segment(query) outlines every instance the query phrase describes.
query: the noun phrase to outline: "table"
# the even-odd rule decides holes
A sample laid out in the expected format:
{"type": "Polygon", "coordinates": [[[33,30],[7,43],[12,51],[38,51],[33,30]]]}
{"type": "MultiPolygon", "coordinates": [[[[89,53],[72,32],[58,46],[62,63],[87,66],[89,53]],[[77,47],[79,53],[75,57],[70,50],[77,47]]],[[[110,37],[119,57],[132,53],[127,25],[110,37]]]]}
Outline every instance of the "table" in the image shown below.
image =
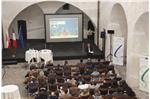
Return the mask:
{"type": "Polygon", "coordinates": [[[39,57],[43,59],[44,59],[45,65],[49,60],[52,64],[53,62],[53,54],[51,50],[47,49],[42,49],[44,50],[40,50],[39,53],[39,57]]]}
{"type": "Polygon", "coordinates": [[[1,93],[2,96],[2,99],[21,99],[19,89],[17,85],[4,85],[6,86],[2,86],[1,91],[2,95],[1,93]]]}
{"type": "Polygon", "coordinates": [[[39,55],[39,54],[38,50],[30,49],[26,51],[25,54],[25,59],[29,64],[34,57],[37,61],[38,62],[40,62],[39,55]]]}

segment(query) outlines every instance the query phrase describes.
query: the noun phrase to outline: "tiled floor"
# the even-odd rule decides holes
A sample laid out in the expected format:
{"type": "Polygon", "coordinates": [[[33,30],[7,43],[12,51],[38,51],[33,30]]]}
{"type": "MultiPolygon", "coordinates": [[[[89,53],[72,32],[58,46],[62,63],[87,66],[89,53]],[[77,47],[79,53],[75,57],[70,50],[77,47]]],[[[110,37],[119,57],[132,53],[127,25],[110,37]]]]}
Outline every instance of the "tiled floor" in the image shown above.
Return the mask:
{"type": "MultiPolygon", "coordinates": [[[[2,69],[2,73],[3,75],[5,70],[5,74],[2,80],[2,85],[13,84],[18,85],[19,87],[20,92],[22,99],[33,99],[27,95],[27,91],[25,89],[25,85],[23,83],[25,77],[24,77],[25,75],[28,70],[28,69],[25,68],[25,64],[23,63],[19,63],[16,65],[10,65],[4,66],[6,67],[2,69]]],[[[148,94],[148,93],[138,90],[138,88],[133,88],[134,92],[135,91],[138,98],[139,99],[149,99],[148,94]]],[[[115,69],[118,74],[124,79],[127,77],[125,77],[126,71],[126,67],[124,66],[115,66],[115,69]]],[[[80,61],[78,60],[71,60],[70,59],[69,64],[75,64],[80,61]]],[[[55,61],[54,64],[63,64],[63,61],[55,61]]]]}

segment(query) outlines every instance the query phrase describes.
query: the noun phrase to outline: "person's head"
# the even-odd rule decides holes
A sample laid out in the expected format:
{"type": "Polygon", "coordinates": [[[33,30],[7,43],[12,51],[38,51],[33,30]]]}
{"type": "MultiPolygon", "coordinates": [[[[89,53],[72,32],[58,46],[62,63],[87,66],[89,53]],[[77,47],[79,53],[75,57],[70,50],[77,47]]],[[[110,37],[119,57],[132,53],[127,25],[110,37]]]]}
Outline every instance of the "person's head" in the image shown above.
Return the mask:
{"type": "Polygon", "coordinates": [[[58,64],[57,66],[59,69],[60,65],[60,64],[58,64]]]}
{"type": "Polygon", "coordinates": [[[68,61],[66,59],[64,62],[64,65],[67,65],[68,63],[68,61]]]}
{"type": "Polygon", "coordinates": [[[40,71],[39,75],[42,76],[44,76],[44,72],[42,71],[40,71]]]}
{"type": "Polygon", "coordinates": [[[67,94],[68,90],[66,87],[61,87],[63,88],[60,88],[61,93],[67,94]]]}
{"type": "Polygon", "coordinates": [[[83,59],[80,59],[80,63],[83,63],[83,59]]]}
{"type": "Polygon", "coordinates": [[[53,90],[50,94],[52,96],[56,96],[56,94],[53,90]]]}
{"type": "Polygon", "coordinates": [[[97,61],[100,62],[101,59],[99,57],[97,61]]]}
{"type": "Polygon", "coordinates": [[[29,63],[30,70],[36,69],[36,64],[35,63],[31,63],[30,65],[29,63]]]}
{"type": "Polygon", "coordinates": [[[97,69],[95,67],[93,71],[97,71],[97,69]]]}
{"type": "Polygon", "coordinates": [[[87,62],[92,62],[91,58],[89,58],[88,57],[87,62]]]}

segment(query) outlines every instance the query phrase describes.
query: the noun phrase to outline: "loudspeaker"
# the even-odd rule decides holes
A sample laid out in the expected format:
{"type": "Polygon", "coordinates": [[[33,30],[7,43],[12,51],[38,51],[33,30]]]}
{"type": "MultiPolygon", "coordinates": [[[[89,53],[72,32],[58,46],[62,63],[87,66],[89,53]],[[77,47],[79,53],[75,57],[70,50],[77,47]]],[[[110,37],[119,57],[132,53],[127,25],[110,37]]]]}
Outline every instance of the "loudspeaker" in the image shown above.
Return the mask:
{"type": "Polygon", "coordinates": [[[107,30],[107,33],[110,34],[114,34],[114,30],[107,30]]]}
{"type": "Polygon", "coordinates": [[[64,6],[63,4],[63,10],[69,10],[69,4],[65,4],[64,6]]]}
{"type": "Polygon", "coordinates": [[[101,32],[101,38],[105,38],[106,36],[106,32],[102,31],[104,32],[101,32]]]}

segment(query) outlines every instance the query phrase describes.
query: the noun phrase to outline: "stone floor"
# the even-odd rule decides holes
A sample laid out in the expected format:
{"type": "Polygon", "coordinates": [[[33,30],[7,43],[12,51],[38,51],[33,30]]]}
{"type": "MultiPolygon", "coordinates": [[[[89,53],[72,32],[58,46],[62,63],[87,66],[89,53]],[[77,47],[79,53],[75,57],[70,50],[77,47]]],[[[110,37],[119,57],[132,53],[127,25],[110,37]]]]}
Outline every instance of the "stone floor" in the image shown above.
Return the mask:
{"type": "MultiPolygon", "coordinates": [[[[2,86],[5,85],[10,84],[14,84],[19,86],[19,89],[22,99],[33,99],[32,97],[28,96],[27,91],[25,89],[25,85],[23,84],[24,78],[25,75],[28,70],[29,69],[25,68],[25,63],[19,63],[16,65],[6,65],[5,68],[2,69],[2,77],[3,75],[2,82],[2,86]]],[[[149,99],[149,98],[148,95],[149,97],[148,93],[141,91],[137,88],[133,88],[133,89],[135,92],[138,98],[139,99],[149,99]]],[[[125,77],[126,73],[126,67],[124,66],[115,66],[115,69],[117,73],[120,76],[124,79],[127,77],[125,77]]],[[[75,64],[80,61],[78,60],[69,60],[69,64],[75,64]]],[[[63,61],[55,61],[54,64],[63,64],[63,61]]],[[[86,61],[85,59],[84,61],[86,61]]],[[[94,59],[93,61],[95,61],[94,59]]]]}

